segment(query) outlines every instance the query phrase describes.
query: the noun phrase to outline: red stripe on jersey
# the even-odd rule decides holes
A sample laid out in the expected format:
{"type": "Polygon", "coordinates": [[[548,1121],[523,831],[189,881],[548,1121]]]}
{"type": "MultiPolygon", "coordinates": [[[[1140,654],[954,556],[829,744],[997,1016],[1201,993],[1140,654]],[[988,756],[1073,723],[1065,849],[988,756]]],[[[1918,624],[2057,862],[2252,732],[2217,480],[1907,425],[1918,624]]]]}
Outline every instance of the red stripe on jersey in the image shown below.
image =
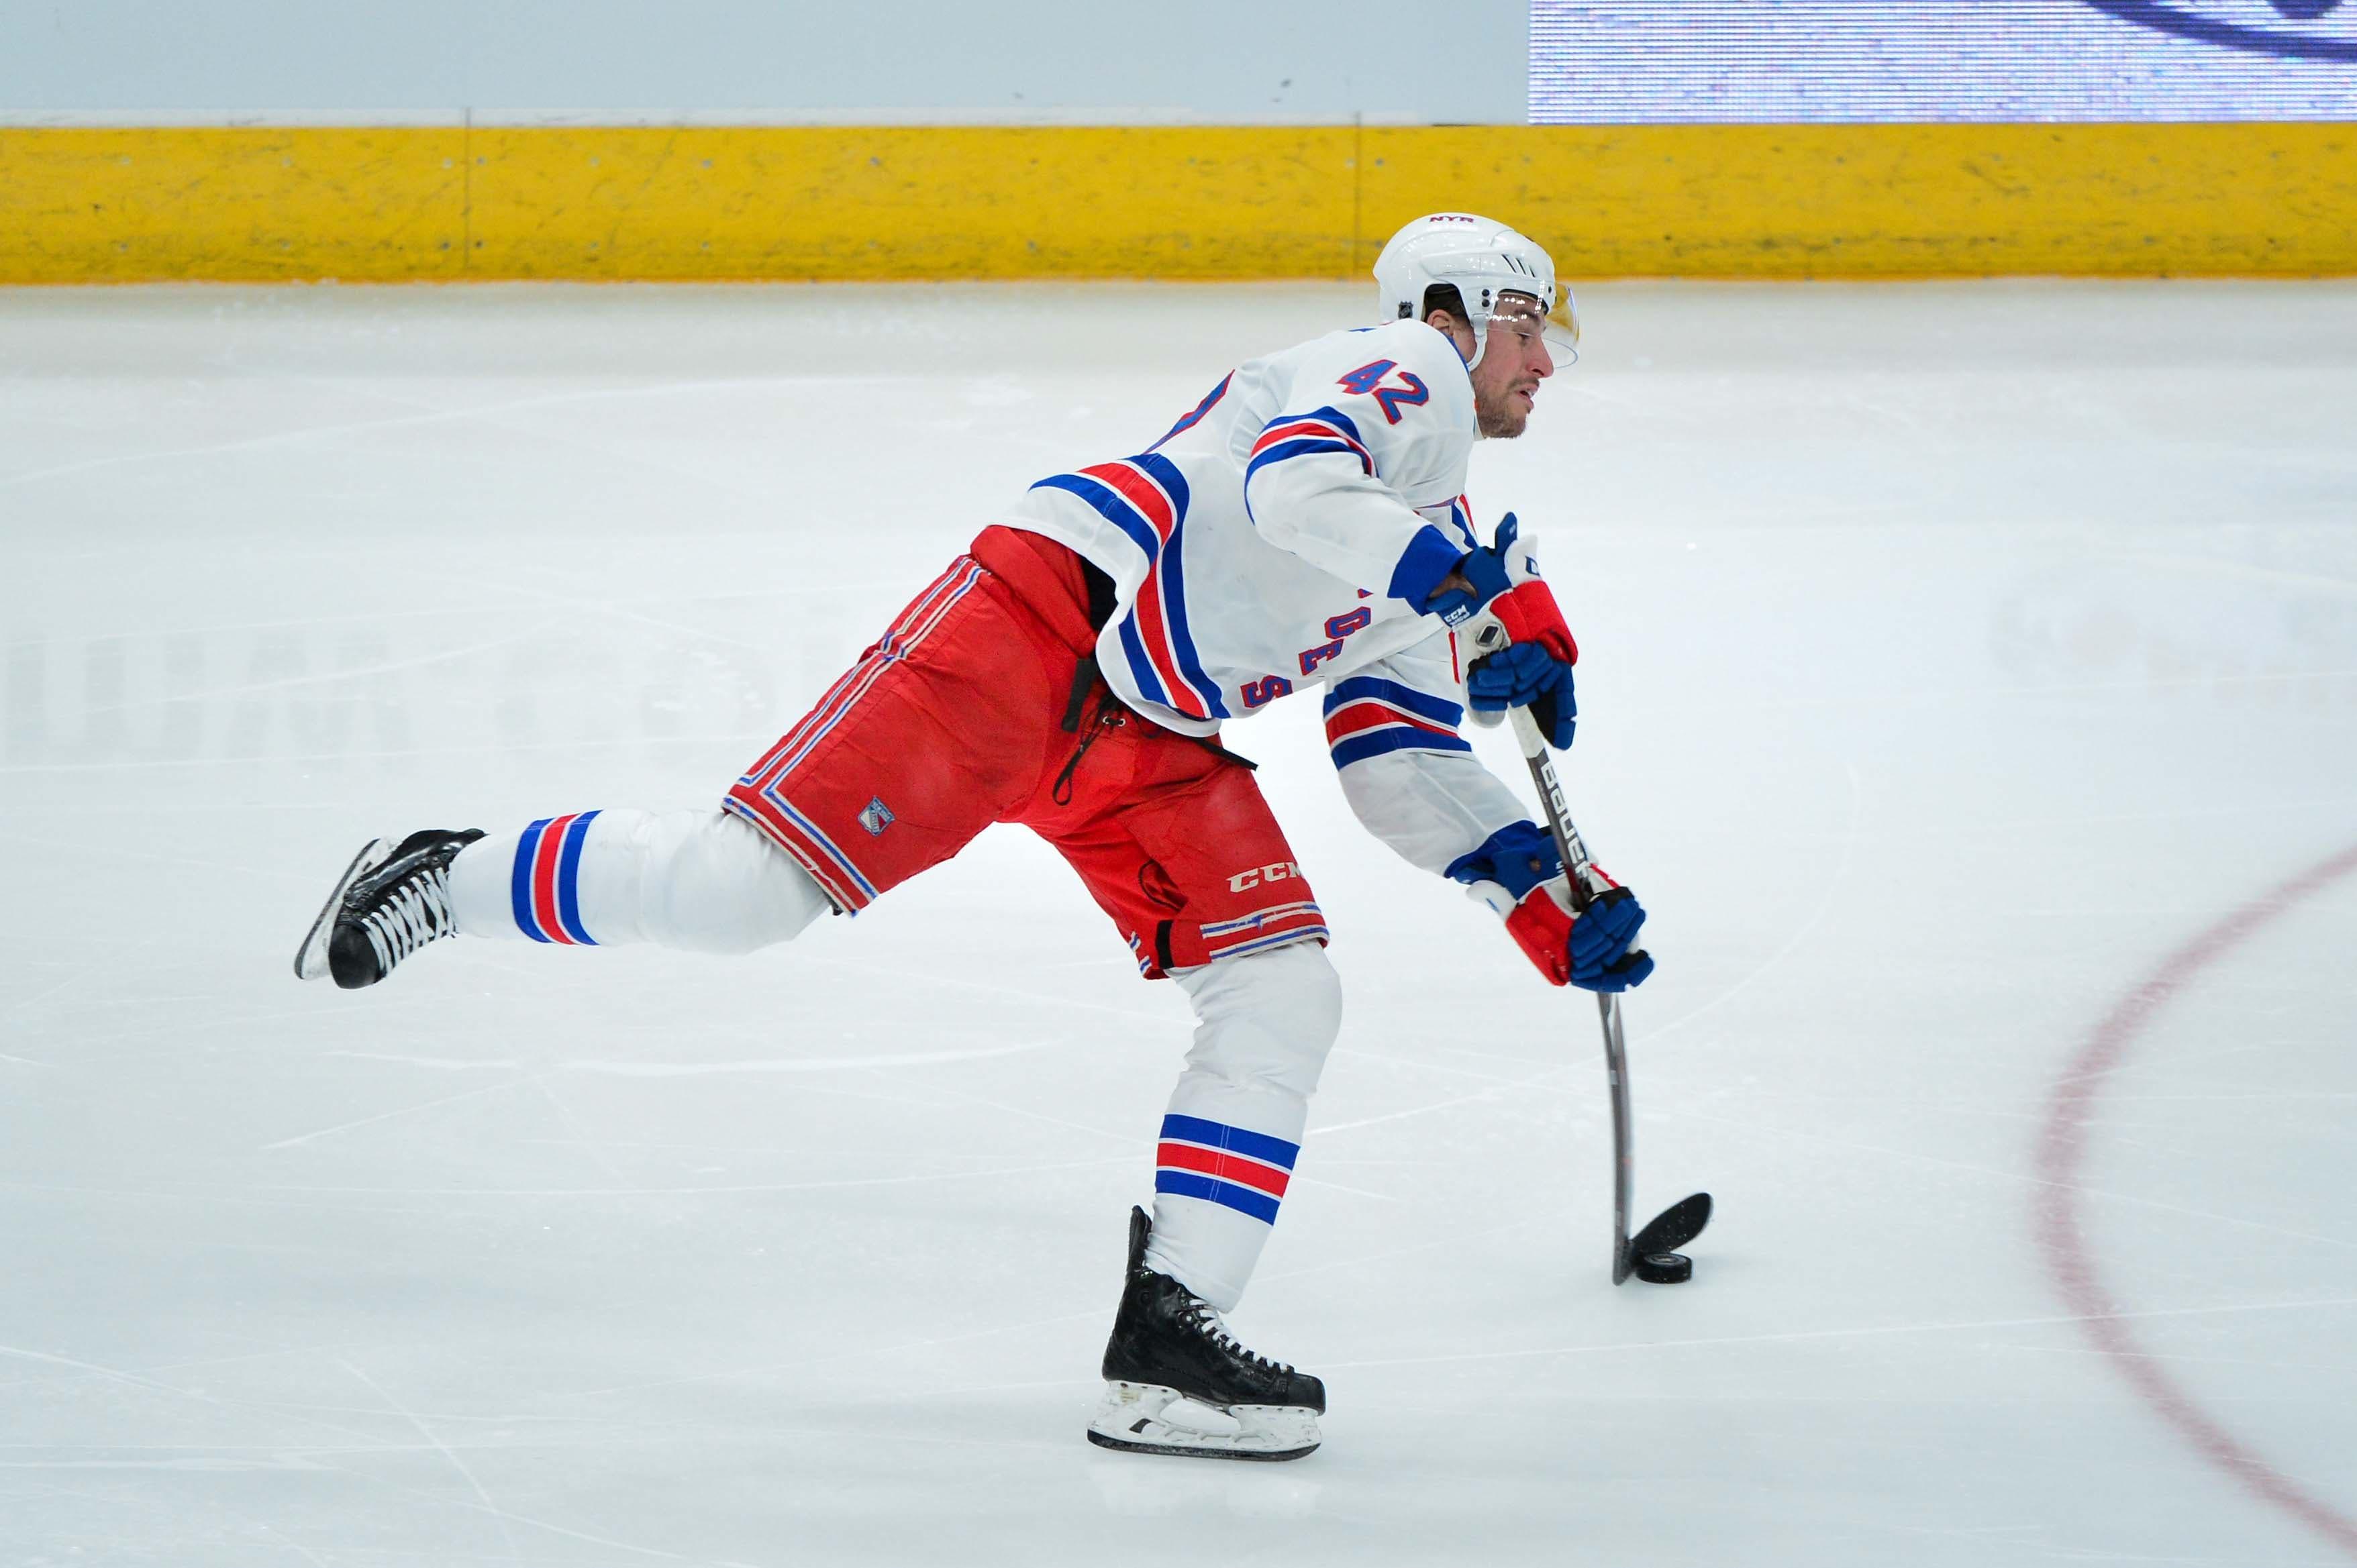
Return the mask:
{"type": "Polygon", "coordinates": [[[1372,474],[1373,469],[1371,455],[1365,446],[1338,427],[1320,421],[1298,419],[1268,428],[1255,442],[1252,455],[1257,456],[1266,449],[1291,439],[1320,437],[1340,442],[1359,456],[1366,471],[1372,474]]]}
{"type": "MultiPolygon", "coordinates": [[[[1148,575],[1134,603],[1144,648],[1172,707],[1194,718],[1210,718],[1209,706],[1180,672],[1170,628],[1157,558],[1149,568],[1148,575]]],[[[1177,514],[1171,500],[1157,485],[1130,464],[1113,462],[1083,468],[1078,471],[1112,488],[1140,512],[1164,545],[1168,545],[1176,529],[1177,514]]]]}
{"type": "Polygon", "coordinates": [[[1229,1181],[1282,1198],[1287,1189],[1290,1174],[1282,1169],[1224,1152],[1185,1144],[1165,1142],[1158,1144],[1157,1165],[1162,1168],[1185,1169],[1229,1181]]]}
{"type": "Polygon", "coordinates": [[[1373,729],[1405,725],[1439,735],[1452,736],[1457,733],[1449,727],[1372,700],[1362,700],[1343,705],[1324,720],[1329,746],[1352,735],[1373,729]]]}
{"type": "Polygon", "coordinates": [[[1158,573],[1150,572],[1135,600],[1134,607],[1146,651],[1173,705],[1183,709],[1189,693],[1177,678],[1177,671],[1168,648],[1168,634],[1159,591],[1158,573]]]}
{"type": "Polygon", "coordinates": [[[1104,463],[1078,470],[1082,474],[1097,479],[1117,491],[1144,515],[1160,540],[1167,544],[1175,525],[1176,515],[1171,502],[1159,487],[1129,465],[1119,463],[1104,463]]]}
{"type": "Polygon", "coordinates": [[[1161,576],[1158,561],[1142,587],[1135,605],[1145,650],[1173,707],[1195,718],[1209,718],[1209,710],[1192,686],[1182,678],[1177,662],[1163,603],[1161,576]]]}
{"type": "Polygon", "coordinates": [[[1309,416],[1302,416],[1268,427],[1255,441],[1253,451],[1255,455],[1268,447],[1294,438],[1310,436],[1326,436],[1344,443],[1363,451],[1363,447],[1340,427],[1309,416]]]}

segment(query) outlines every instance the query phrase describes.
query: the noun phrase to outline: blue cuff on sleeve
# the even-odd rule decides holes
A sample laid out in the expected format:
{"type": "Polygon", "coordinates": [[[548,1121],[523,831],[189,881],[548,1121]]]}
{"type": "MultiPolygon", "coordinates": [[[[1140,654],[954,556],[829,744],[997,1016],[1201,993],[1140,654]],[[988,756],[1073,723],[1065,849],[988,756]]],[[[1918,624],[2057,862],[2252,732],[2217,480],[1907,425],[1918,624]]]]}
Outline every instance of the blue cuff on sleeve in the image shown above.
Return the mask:
{"type": "Polygon", "coordinates": [[[1419,613],[1426,613],[1426,604],[1441,583],[1456,567],[1466,553],[1437,528],[1427,523],[1418,531],[1397,564],[1387,589],[1388,596],[1404,600],[1419,613]]]}
{"type": "Polygon", "coordinates": [[[1467,885],[1486,881],[1501,884],[1518,902],[1540,883],[1562,874],[1562,862],[1549,832],[1526,820],[1501,829],[1473,851],[1453,861],[1443,875],[1467,885]]]}

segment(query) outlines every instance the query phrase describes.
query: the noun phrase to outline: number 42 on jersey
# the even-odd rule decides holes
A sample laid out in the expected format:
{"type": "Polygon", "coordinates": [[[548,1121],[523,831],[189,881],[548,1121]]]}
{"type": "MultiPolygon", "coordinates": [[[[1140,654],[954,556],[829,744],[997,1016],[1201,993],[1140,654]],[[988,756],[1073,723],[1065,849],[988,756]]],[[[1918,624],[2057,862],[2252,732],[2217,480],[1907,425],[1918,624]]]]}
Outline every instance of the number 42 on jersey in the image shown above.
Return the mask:
{"type": "Polygon", "coordinates": [[[1361,367],[1341,377],[1337,383],[1354,395],[1373,395],[1389,424],[1398,424],[1403,408],[1427,403],[1430,395],[1428,386],[1414,373],[1400,370],[1394,360],[1380,360],[1361,367]],[[1395,375],[1399,385],[1383,385],[1386,378],[1395,375]]]}

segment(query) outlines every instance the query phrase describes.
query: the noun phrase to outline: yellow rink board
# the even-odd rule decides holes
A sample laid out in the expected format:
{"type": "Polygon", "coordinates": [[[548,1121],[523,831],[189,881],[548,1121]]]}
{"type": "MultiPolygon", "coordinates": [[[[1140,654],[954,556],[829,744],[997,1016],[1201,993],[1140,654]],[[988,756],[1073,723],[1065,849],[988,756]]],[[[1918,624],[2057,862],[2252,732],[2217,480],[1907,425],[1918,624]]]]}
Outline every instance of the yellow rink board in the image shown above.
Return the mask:
{"type": "Polygon", "coordinates": [[[2357,125],[2141,124],[1454,127],[0,128],[0,283],[201,280],[1246,278],[1358,276],[1397,223],[1426,210],[1467,208],[1514,221],[1547,246],[1568,276],[1904,277],[2011,274],[2357,275],[2357,125]]]}

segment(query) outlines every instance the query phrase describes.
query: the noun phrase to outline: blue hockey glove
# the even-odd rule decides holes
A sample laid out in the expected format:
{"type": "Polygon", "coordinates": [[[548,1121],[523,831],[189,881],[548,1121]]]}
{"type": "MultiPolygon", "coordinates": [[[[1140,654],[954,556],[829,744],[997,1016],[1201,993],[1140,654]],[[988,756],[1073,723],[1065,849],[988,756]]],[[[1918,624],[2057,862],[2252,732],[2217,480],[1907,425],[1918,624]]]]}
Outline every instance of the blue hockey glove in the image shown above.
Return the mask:
{"type": "Polygon", "coordinates": [[[1499,712],[1516,706],[1529,706],[1541,732],[1555,749],[1568,749],[1574,741],[1577,711],[1572,667],[1553,658],[1537,643],[1515,643],[1498,652],[1476,660],[1467,671],[1468,702],[1476,711],[1499,712]]]}
{"type": "Polygon", "coordinates": [[[1572,745],[1576,719],[1572,671],[1577,658],[1577,647],[1548,587],[1541,578],[1531,545],[1519,538],[1519,520],[1510,512],[1500,522],[1493,544],[1471,551],[1456,567],[1473,590],[1453,589],[1435,596],[1426,607],[1454,628],[1482,615],[1497,620],[1512,639],[1509,649],[1474,660],[1468,671],[1469,701],[1477,711],[1500,712],[1511,707],[1529,707],[1542,733],[1557,750],[1572,745]]]}
{"type": "Polygon", "coordinates": [[[1501,829],[1474,851],[1451,863],[1445,875],[1468,886],[1469,894],[1504,918],[1510,936],[1551,983],[1603,992],[1620,992],[1642,983],[1655,968],[1651,956],[1631,950],[1646,914],[1631,892],[1593,867],[1607,886],[1583,915],[1574,917],[1568,908],[1561,864],[1550,833],[1527,820],[1501,829]]]}
{"type": "Polygon", "coordinates": [[[1570,961],[1569,984],[1590,991],[1618,993],[1641,983],[1656,967],[1650,955],[1635,950],[1635,939],[1647,916],[1631,888],[1616,886],[1606,888],[1574,922],[1567,940],[1570,961]]]}

